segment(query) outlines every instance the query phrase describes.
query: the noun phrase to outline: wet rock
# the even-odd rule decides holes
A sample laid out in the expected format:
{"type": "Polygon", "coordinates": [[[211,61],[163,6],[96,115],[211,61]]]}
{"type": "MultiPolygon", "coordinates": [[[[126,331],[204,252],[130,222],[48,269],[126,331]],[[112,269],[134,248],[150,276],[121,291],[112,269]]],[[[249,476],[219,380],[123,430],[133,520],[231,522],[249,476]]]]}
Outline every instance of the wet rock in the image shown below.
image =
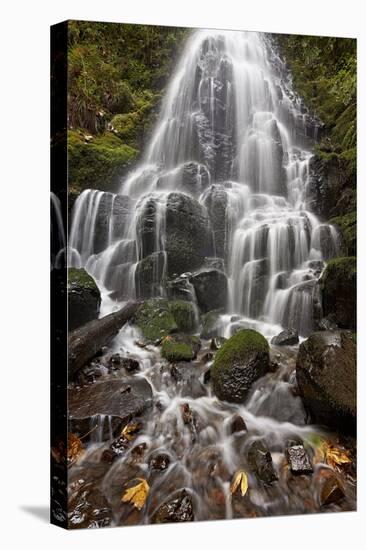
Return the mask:
{"type": "Polygon", "coordinates": [[[163,252],[153,252],[138,262],[135,271],[135,276],[136,298],[150,298],[159,295],[161,292],[160,288],[165,269],[165,256],[163,252]]]}
{"type": "Polygon", "coordinates": [[[98,528],[110,526],[112,522],[112,512],[106,499],[99,489],[95,488],[93,483],[84,483],[82,479],[78,484],[78,487],[71,486],[71,495],[68,502],[68,507],[69,511],[68,518],[68,527],[72,529],[79,528],[98,528]]]}
{"type": "Polygon", "coordinates": [[[201,311],[205,313],[213,309],[225,308],[227,302],[228,286],[227,278],[224,272],[216,269],[208,269],[210,270],[201,271],[191,276],[190,280],[195,290],[196,298],[201,311]]]}
{"type": "Polygon", "coordinates": [[[236,414],[231,420],[229,426],[229,430],[231,434],[238,433],[238,432],[247,431],[247,428],[244,420],[241,415],[236,414]]]}
{"type": "Polygon", "coordinates": [[[344,491],[342,487],[335,474],[333,473],[326,477],[321,489],[320,496],[320,502],[321,506],[325,506],[337,502],[342,499],[345,495],[344,491]]]}
{"type": "Polygon", "coordinates": [[[162,453],[150,457],[149,462],[149,468],[153,470],[157,470],[162,471],[166,470],[169,467],[170,463],[170,459],[169,455],[162,453]]]}
{"type": "Polygon", "coordinates": [[[123,368],[128,372],[135,372],[139,370],[140,369],[140,365],[138,361],[136,359],[128,357],[122,357],[120,354],[116,353],[111,356],[110,359],[109,363],[110,363],[112,369],[116,369],[123,368]]]}
{"type": "Polygon", "coordinates": [[[307,452],[302,444],[294,444],[296,445],[289,446],[286,450],[286,454],[288,462],[290,466],[291,472],[294,474],[312,474],[313,470],[308,453],[307,452]]]}
{"type": "Polygon", "coordinates": [[[214,357],[214,354],[211,352],[206,352],[202,357],[202,361],[206,363],[212,361],[214,357]]]}
{"type": "Polygon", "coordinates": [[[300,345],[296,368],[296,375],[300,393],[302,397],[304,405],[314,422],[321,423],[344,432],[354,432],[356,427],[356,348],[352,334],[345,331],[323,331],[314,333],[300,345]]]}
{"type": "Polygon", "coordinates": [[[207,394],[206,390],[201,382],[199,378],[201,373],[197,366],[185,363],[175,363],[171,368],[171,375],[177,383],[177,389],[182,397],[187,397],[187,396],[195,398],[201,397],[207,394]]]}
{"type": "Polygon", "coordinates": [[[202,316],[201,320],[202,322],[202,328],[200,336],[204,339],[209,339],[218,336],[219,328],[219,320],[220,316],[223,312],[223,309],[210,311],[202,316]]]}
{"type": "Polygon", "coordinates": [[[195,331],[197,323],[196,317],[195,308],[193,303],[182,300],[174,300],[169,302],[168,307],[173,316],[176,323],[179,331],[186,333],[191,333],[195,331]]]}
{"type": "Polygon", "coordinates": [[[198,198],[201,193],[205,190],[209,183],[209,173],[207,169],[204,165],[194,162],[187,162],[178,168],[159,177],[157,184],[157,189],[179,189],[183,192],[187,193],[198,198]]]}
{"type": "Polygon", "coordinates": [[[242,402],[245,398],[254,382],[268,372],[269,366],[269,347],[265,338],[257,332],[249,329],[245,329],[238,332],[224,343],[216,354],[213,366],[211,368],[211,376],[214,392],[218,398],[224,400],[232,402],[242,402]]]}
{"type": "Polygon", "coordinates": [[[338,325],[330,318],[325,317],[321,319],[318,323],[317,329],[321,331],[331,331],[338,330],[338,325]]]}
{"type": "Polygon", "coordinates": [[[156,524],[161,523],[194,521],[194,511],[192,497],[184,488],[177,496],[167,501],[158,508],[151,518],[151,523],[156,524]]]}
{"type": "Polygon", "coordinates": [[[162,341],[161,355],[170,362],[190,361],[196,357],[200,347],[200,343],[198,338],[194,336],[190,336],[183,334],[175,334],[167,337],[162,341]]]}
{"type": "Polygon", "coordinates": [[[68,304],[68,318],[69,332],[85,324],[90,321],[98,318],[101,301],[101,297],[100,292],[93,278],[83,269],[68,268],[68,284],[67,288],[68,304]]]}
{"type": "Polygon", "coordinates": [[[249,466],[256,475],[257,478],[267,484],[270,484],[278,479],[277,475],[274,469],[271,454],[265,446],[259,441],[255,441],[249,449],[247,457],[249,466]]]}
{"type": "Polygon", "coordinates": [[[192,271],[200,267],[203,263],[205,256],[212,256],[212,241],[209,220],[204,207],[191,197],[181,193],[174,192],[169,194],[166,209],[166,244],[165,248],[167,256],[167,273],[169,277],[177,276],[188,271],[192,271]]]}
{"type": "Polygon", "coordinates": [[[216,351],[222,347],[222,345],[228,340],[224,337],[216,337],[211,340],[210,347],[211,350],[216,351]]]}
{"type": "Polygon", "coordinates": [[[299,340],[299,338],[297,330],[291,329],[286,329],[271,339],[271,344],[280,346],[282,345],[289,346],[298,344],[299,340]]]}
{"type": "Polygon", "coordinates": [[[69,412],[70,420],[74,421],[80,419],[88,419],[90,424],[91,419],[97,415],[108,415],[121,419],[124,423],[131,418],[142,414],[152,406],[152,390],[150,385],[145,378],[132,378],[127,380],[113,380],[102,382],[98,382],[91,386],[86,386],[82,388],[73,388],[69,390],[68,399],[69,412]]]}
{"type": "Polygon", "coordinates": [[[331,315],[336,324],[341,328],[347,328],[355,331],[356,323],[356,286],[357,282],[356,257],[346,257],[344,258],[337,258],[328,262],[325,270],[321,278],[320,283],[324,316],[331,315]]]}
{"type": "Polygon", "coordinates": [[[211,369],[207,369],[209,370],[206,370],[204,374],[203,379],[204,384],[206,384],[210,382],[211,378],[211,369]]]}
{"type": "Polygon", "coordinates": [[[225,254],[225,249],[227,234],[227,193],[223,184],[215,184],[210,186],[204,197],[204,203],[208,211],[213,231],[216,254],[223,258],[225,254]]]}

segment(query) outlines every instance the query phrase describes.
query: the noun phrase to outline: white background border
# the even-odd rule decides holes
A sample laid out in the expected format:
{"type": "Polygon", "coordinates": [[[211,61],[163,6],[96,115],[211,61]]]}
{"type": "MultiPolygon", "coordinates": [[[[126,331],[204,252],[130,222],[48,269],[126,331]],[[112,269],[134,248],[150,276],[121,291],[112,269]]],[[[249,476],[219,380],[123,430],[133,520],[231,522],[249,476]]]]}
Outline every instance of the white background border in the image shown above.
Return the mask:
{"type": "Polygon", "coordinates": [[[366,373],[364,336],[366,302],[365,297],[365,192],[365,140],[366,118],[365,15],[362,0],[306,0],[300,3],[293,0],[127,0],[56,0],[4,1],[1,8],[1,84],[0,123],[1,155],[0,188],[1,288],[0,293],[1,331],[0,381],[1,399],[0,540],[4,541],[2,548],[72,549],[117,548],[151,549],[228,548],[287,548],[305,549],[337,548],[354,550],[363,547],[366,530],[365,499],[365,429],[366,373]],[[357,513],[319,515],[145,527],[66,532],[47,523],[49,484],[49,241],[49,26],[67,18],[201,27],[234,28],[259,31],[358,37],[359,72],[359,150],[358,193],[359,215],[358,239],[359,247],[359,367],[358,372],[359,402],[359,493],[357,513]]]}

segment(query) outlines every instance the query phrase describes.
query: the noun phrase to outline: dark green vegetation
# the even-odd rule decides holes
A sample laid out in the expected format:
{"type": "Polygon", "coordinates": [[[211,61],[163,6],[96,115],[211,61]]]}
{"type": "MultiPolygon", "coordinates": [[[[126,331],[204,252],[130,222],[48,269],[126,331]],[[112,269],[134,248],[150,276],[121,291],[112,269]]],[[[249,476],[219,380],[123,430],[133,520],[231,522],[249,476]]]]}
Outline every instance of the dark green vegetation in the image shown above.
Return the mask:
{"type": "Polygon", "coordinates": [[[162,345],[161,352],[162,356],[170,362],[191,361],[196,356],[198,349],[199,345],[199,341],[198,337],[193,336],[179,335],[171,335],[173,336],[168,336],[163,340],[162,345]]]}
{"type": "Polygon", "coordinates": [[[325,316],[330,316],[331,319],[336,321],[339,327],[344,328],[348,328],[354,330],[356,326],[356,281],[357,277],[356,268],[356,257],[345,257],[339,258],[329,261],[320,281],[322,290],[323,306],[323,311],[325,316]]]}
{"type": "Polygon", "coordinates": [[[356,246],[356,170],[357,125],[356,112],[357,104],[356,39],[308,36],[276,35],[275,39],[292,75],[294,88],[310,110],[323,124],[313,163],[314,169],[322,176],[326,197],[324,206],[320,209],[319,214],[340,228],[344,237],[344,254],[349,255],[355,254],[356,246]]]}
{"type": "Polygon", "coordinates": [[[214,363],[211,369],[211,377],[215,394],[221,399],[237,402],[242,402],[254,382],[268,371],[269,361],[269,346],[267,340],[259,333],[250,329],[245,329],[239,331],[223,344],[216,354],[214,363]]]}
{"type": "Polygon", "coordinates": [[[143,336],[149,341],[153,342],[167,336],[168,335],[179,331],[187,333],[192,332],[195,327],[195,319],[193,307],[190,302],[185,302],[181,300],[169,301],[165,299],[153,298],[143,303],[136,314],[134,320],[135,323],[141,331],[143,336]]]}
{"type": "Polygon", "coordinates": [[[68,123],[69,129],[68,148],[70,172],[69,183],[74,190],[79,192],[85,188],[113,189],[118,177],[125,172],[139,153],[156,118],[162,93],[188,30],[178,28],[123,24],[69,21],[68,77],[68,123]]]}

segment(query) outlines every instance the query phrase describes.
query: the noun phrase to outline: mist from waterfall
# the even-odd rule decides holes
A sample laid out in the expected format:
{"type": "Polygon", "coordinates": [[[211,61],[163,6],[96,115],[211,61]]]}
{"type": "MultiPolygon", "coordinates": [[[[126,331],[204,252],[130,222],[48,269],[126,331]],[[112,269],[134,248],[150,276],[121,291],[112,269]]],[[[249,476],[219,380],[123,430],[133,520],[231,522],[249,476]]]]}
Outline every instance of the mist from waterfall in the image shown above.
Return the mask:
{"type": "Polygon", "coordinates": [[[228,282],[228,300],[225,319],[230,323],[235,313],[246,324],[261,323],[262,331],[269,334],[272,326],[296,328],[304,337],[311,332],[319,309],[317,281],[326,261],[338,253],[338,237],[335,228],[321,222],[306,209],[311,151],[317,136],[317,127],[300,100],[292,90],[291,78],[267,36],[253,32],[198,30],[188,40],[166,92],[158,121],[139,166],[123,181],[118,194],[86,189],[78,198],[73,209],[68,252],[69,266],[83,267],[94,276],[112,303],[146,295],[148,285],[148,296],[165,296],[170,257],[167,248],[167,211],[172,195],[177,193],[187,195],[197,201],[208,223],[211,237],[206,255],[222,259],[228,282]]]}

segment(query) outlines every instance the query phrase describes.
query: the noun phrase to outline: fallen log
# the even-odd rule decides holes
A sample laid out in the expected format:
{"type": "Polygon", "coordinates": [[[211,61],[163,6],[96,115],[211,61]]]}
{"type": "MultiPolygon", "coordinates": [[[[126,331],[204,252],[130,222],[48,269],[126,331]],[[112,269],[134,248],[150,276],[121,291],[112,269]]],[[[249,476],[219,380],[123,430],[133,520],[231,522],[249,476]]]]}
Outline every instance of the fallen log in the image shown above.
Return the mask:
{"type": "Polygon", "coordinates": [[[86,364],[101,348],[109,343],[117,334],[121,328],[134,314],[141,303],[137,301],[131,301],[118,311],[96,320],[91,321],[71,332],[68,337],[68,370],[69,376],[74,376],[76,372],[86,364]]]}

